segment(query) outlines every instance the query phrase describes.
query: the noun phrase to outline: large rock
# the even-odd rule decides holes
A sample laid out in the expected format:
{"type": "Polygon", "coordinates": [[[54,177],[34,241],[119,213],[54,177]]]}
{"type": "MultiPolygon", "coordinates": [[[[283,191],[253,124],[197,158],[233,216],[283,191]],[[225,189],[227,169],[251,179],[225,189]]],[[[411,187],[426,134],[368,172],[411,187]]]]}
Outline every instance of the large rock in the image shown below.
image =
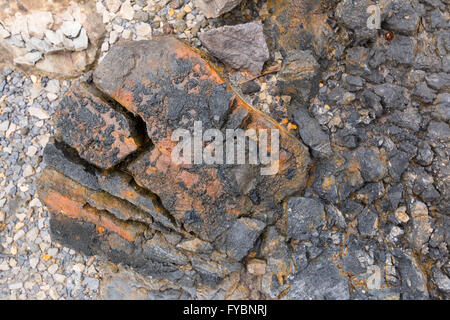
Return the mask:
{"type": "MultiPolygon", "coordinates": [[[[58,133],[45,150],[44,158],[47,165],[37,183],[40,198],[51,214],[51,233],[54,240],[87,254],[99,254],[116,263],[131,267],[138,273],[150,276],[157,282],[174,289],[162,294],[150,293],[144,297],[226,298],[246,298],[250,294],[247,286],[239,284],[241,270],[247,271],[245,264],[247,257],[257,252],[267,225],[275,223],[282,213],[281,201],[305,187],[310,159],[306,147],[273,120],[242,101],[206,60],[184,43],[171,37],[162,37],[151,41],[125,42],[112,48],[94,73],[94,83],[98,89],[88,85],[71,89],[62,100],[54,117],[58,133]],[[170,138],[176,129],[191,130],[196,121],[201,121],[204,129],[215,128],[224,133],[227,128],[279,130],[279,159],[272,163],[277,170],[268,175],[263,174],[266,164],[192,164],[176,162],[171,155],[177,143],[170,138]]],[[[122,279],[107,285],[107,296],[124,297],[122,279]]],[[[267,272],[275,272],[280,268],[269,263],[267,272]]],[[[283,267],[284,272],[288,275],[289,268],[283,267]]]]}
{"type": "Polygon", "coordinates": [[[227,229],[236,216],[252,212],[257,208],[267,210],[280,201],[287,195],[304,186],[307,168],[309,161],[305,147],[283,129],[242,101],[232,91],[226,90],[226,85],[220,77],[202,57],[174,38],[162,38],[149,42],[139,42],[131,46],[127,43],[114,47],[95,71],[94,81],[99,88],[137,116],[141,117],[147,125],[147,133],[155,147],[142,153],[127,166],[138,184],[159,195],[163,204],[186,229],[194,232],[202,238],[212,240],[227,229]],[[280,129],[280,171],[275,175],[261,176],[258,166],[221,165],[207,166],[185,165],[175,164],[171,158],[171,153],[176,144],[170,137],[175,129],[182,128],[192,131],[195,121],[203,120],[203,129],[215,128],[222,129],[240,127],[244,129],[253,128],[280,129]]]}
{"type": "Polygon", "coordinates": [[[269,52],[263,32],[262,25],[260,21],[231,26],[225,26],[205,32],[199,34],[199,38],[203,45],[207,48],[210,53],[225,63],[233,68],[238,69],[244,68],[254,74],[260,73],[264,64],[269,58],[269,52]]]}

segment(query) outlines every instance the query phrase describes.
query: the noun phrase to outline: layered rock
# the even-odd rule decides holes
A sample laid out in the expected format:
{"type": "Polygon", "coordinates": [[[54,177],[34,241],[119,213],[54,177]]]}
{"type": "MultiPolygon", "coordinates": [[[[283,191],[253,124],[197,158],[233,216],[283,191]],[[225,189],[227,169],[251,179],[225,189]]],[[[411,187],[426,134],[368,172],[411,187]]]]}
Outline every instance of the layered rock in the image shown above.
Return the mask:
{"type": "MultiPolygon", "coordinates": [[[[204,286],[207,294],[212,294],[227,282],[233,289],[227,296],[236,298],[248,291],[249,277],[262,276],[261,267],[248,268],[254,272],[242,278],[239,274],[246,271],[245,262],[248,255],[265,257],[257,246],[268,225],[276,223],[283,211],[281,204],[284,199],[306,185],[309,157],[306,147],[273,120],[244,102],[200,54],[175,38],[163,37],[150,41],[124,42],[114,47],[95,70],[94,81],[97,90],[90,85],[73,88],[63,98],[55,115],[57,133],[55,142],[46,146],[45,157],[47,167],[38,182],[40,198],[50,211],[52,236],[57,241],[88,254],[99,254],[133,268],[143,274],[170,281],[173,286],[195,298],[201,294],[195,291],[204,286]],[[175,162],[171,156],[177,142],[171,140],[175,129],[192,130],[197,122],[202,121],[203,129],[218,129],[225,135],[226,129],[254,129],[279,130],[279,158],[276,162],[279,171],[271,175],[261,174],[266,164],[192,164],[175,162]]],[[[271,278],[275,269],[269,269],[266,277],[271,278]]]]}
{"type": "Polygon", "coordinates": [[[77,77],[94,63],[98,53],[99,47],[105,32],[101,17],[96,11],[95,4],[90,2],[82,3],[70,0],[58,1],[51,0],[39,1],[27,0],[23,1],[0,1],[0,47],[4,53],[3,60],[21,69],[25,72],[45,74],[54,77],[77,77]]]}

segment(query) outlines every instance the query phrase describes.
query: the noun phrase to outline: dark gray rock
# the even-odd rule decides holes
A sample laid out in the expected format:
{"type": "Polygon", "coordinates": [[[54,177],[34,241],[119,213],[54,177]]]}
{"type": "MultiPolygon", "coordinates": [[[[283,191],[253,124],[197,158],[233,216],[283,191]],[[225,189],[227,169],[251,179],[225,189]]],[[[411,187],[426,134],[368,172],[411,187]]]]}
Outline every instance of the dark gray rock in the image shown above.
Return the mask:
{"type": "Polygon", "coordinates": [[[325,252],[318,258],[309,264],[305,269],[290,277],[289,281],[291,286],[286,298],[288,299],[303,300],[342,300],[349,299],[349,287],[348,278],[339,272],[339,269],[333,264],[332,260],[333,252],[329,252],[325,252]]]}
{"type": "Polygon", "coordinates": [[[96,174],[90,166],[86,164],[86,162],[79,158],[74,151],[70,151],[59,144],[57,145],[53,143],[48,143],[44,150],[44,160],[46,164],[53,167],[80,184],[93,190],[102,190],[97,180],[96,174]]]}
{"type": "Polygon", "coordinates": [[[228,231],[225,243],[228,256],[238,261],[248,254],[249,250],[253,247],[254,243],[264,229],[265,224],[259,220],[247,218],[241,218],[236,220],[228,231]]]}
{"type": "Polygon", "coordinates": [[[410,65],[414,62],[416,42],[412,37],[396,36],[389,44],[387,50],[387,57],[389,60],[399,64],[410,65]]]}
{"type": "Polygon", "coordinates": [[[250,94],[254,93],[259,92],[261,88],[260,84],[256,81],[254,80],[249,81],[245,82],[240,86],[242,93],[246,94],[250,94]]]}
{"type": "Polygon", "coordinates": [[[372,181],[377,181],[382,179],[386,175],[387,171],[386,163],[382,158],[380,152],[377,148],[367,148],[363,147],[356,150],[356,156],[359,162],[361,174],[364,180],[369,182],[372,181]]]}
{"type": "Polygon", "coordinates": [[[286,95],[290,95],[304,104],[309,100],[309,96],[313,88],[314,78],[318,75],[319,65],[314,56],[311,50],[295,50],[289,52],[285,58],[278,76],[279,80],[277,84],[281,93],[286,95]]]}
{"type": "Polygon", "coordinates": [[[269,52],[263,32],[262,24],[258,21],[239,25],[229,26],[225,26],[198,34],[200,40],[210,53],[226,64],[235,69],[239,69],[243,68],[256,75],[260,73],[264,64],[269,58],[269,52]]]}
{"type": "Polygon", "coordinates": [[[425,79],[429,87],[436,90],[446,89],[450,89],[450,74],[446,73],[433,73],[435,74],[430,74],[426,75],[425,79]]]}
{"type": "Polygon", "coordinates": [[[432,150],[430,145],[425,141],[420,141],[418,144],[418,149],[417,154],[415,158],[415,162],[423,166],[427,166],[431,164],[433,160],[434,154],[432,150]]]}
{"type": "Polygon", "coordinates": [[[366,12],[368,7],[374,3],[369,0],[353,1],[355,0],[345,0],[340,2],[336,8],[335,15],[339,23],[350,29],[355,33],[355,37],[357,41],[361,41],[373,38],[375,38],[376,34],[376,29],[369,29],[367,24],[370,14],[366,12]]]}
{"type": "Polygon", "coordinates": [[[414,92],[414,96],[416,96],[421,102],[425,103],[429,103],[433,102],[436,96],[436,92],[428,87],[425,82],[421,82],[417,84],[414,92]]]}
{"type": "Polygon", "coordinates": [[[428,293],[426,277],[422,271],[417,261],[414,257],[411,252],[407,252],[402,249],[395,249],[393,253],[395,258],[394,261],[396,267],[399,273],[401,281],[401,295],[402,299],[409,300],[427,299],[429,297],[428,293]]]}
{"type": "Polygon", "coordinates": [[[362,213],[358,216],[357,221],[358,219],[358,230],[361,235],[366,236],[375,236],[378,228],[377,223],[378,225],[378,216],[376,212],[376,210],[373,206],[369,206],[364,209],[362,213]]]}
{"type": "Polygon", "coordinates": [[[389,173],[392,178],[396,181],[400,180],[403,173],[408,166],[409,162],[409,156],[406,152],[400,151],[395,151],[389,158],[389,173]]]}
{"type": "Polygon", "coordinates": [[[392,109],[396,109],[401,110],[405,109],[405,104],[406,106],[407,101],[403,94],[403,88],[399,86],[391,84],[387,84],[376,85],[374,88],[375,93],[382,98],[382,102],[384,106],[387,110],[392,109]]]}
{"type": "Polygon", "coordinates": [[[326,225],[326,218],[323,204],[318,199],[298,197],[290,197],[287,202],[287,234],[288,236],[297,240],[306,240],[310,238],[322,228],[326,225]]]}
{"type": "Polygon", "coordinates": [[[440,270],[437,268],[433,268],[433,279],[432,277],[433,282],[439,289],[440,290],[448,294],[450,293],[450,278],[440,270]]]}
{"type": "Polygon", "coordinates": [[[409,4],[402,1],[395,1],[390,4],[384,11],[384,16],[386,16],[384,23],[384,27],[388,30],[405,34],[409,35],[413,35],[416,31],[419,25],[420,17],[416,10],[409,4]]]}
{"type": "Polygon", "coordinates": [[[346,200],[341,203],[341,204],[339,208],[342,213],[347,221],[352,221],[363,211],[364,207],[364,206],[357,202],[352,200],[346,200]]]}
{"type": "Polygon", "coordinates": [[[311,117],[306,109],[300,108],[293,113],[294,119],[298,126],[298,130],[301,137],[304,143],[310,147],[312,151],[312,155],[316,157],[326,157],[332,154],[329,137],[321,128],[317,120],[311,117]]]}

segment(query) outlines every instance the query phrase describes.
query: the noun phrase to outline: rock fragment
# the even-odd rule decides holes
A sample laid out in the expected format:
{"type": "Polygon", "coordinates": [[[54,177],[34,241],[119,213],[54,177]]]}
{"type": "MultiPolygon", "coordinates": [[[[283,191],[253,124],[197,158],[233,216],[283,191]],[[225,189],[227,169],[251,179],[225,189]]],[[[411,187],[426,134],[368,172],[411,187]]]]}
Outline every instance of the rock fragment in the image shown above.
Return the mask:
{"type": "Polygon", "coordinates": [[[208,18],[216,18],[229,11],[241,3],[242,0],[213,0],[215,1],[207,0],[194,0],[195,6],[199,8],[202,13],[208,18]]]}
{"type": "Polygon", "coordinates": [[[260,21],[231,26],[225,26],[218,28],[199,34],[199,38],[203,45],[207,48],[210,53],[226,64],[235,69],[246,69],[251,73],[256,75],[260,73],[264,64],[269,58],[269,53],[264,34],[262,25],[260,21]],[[246,51],[241,49],[246,47],[246,51]]]}
{"type": "Polygon", "coordinates": [[[134,128],[129,118],[122,114],[108,107],[105,102],[93,95],[85,89],[79,87],[74,89],[63,98],[55,115],[55,121],[57,129],[62,140],[71,147],[76,149],[81,157],[101,168],[109,168],[115,165],[131,153],[137,150],[139,143],[133,132],[134,128]]]}

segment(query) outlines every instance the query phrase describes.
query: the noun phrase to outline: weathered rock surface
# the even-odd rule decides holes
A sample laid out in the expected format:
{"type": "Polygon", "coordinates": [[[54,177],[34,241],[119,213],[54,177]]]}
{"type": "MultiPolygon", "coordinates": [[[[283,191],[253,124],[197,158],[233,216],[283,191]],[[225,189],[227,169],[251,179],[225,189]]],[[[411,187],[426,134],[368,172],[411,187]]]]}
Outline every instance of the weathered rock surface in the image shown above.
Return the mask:
{"type": "Polygon", "coordinates": [[[256,75],[260,73],[264,64],[269,58],[269,51],[266,42],[261,21],[231,26],[225,26],[205,32],[199,34],[199,38],[205,48],[214,56],[226,64],[235,69],[239,69],[243,68],[256,75]]]}
{"type": "Polygon", "coordinates": [[[229,11],[241,3],[242,0],[212,0],[214,1],[208,0],[195,0],[194,2],[195,4],[207,18],[216,18],[229,11]]]}
{"type": "Polygon", "coordinates": [[[138,149],[140,143],[135,130],[136,123],[132,123],[131,119],[127,116],[111,108],[106,102],[90,93],[88,90],[79,87],[73,89],[65,95],[54,117],[59,139],[71,147],[76,149],[81,158],[103,169],[107,169],[117,164],[126,157],[138,149]]]}
{"type": "MultiPolygon", "coordinates": [[[[239,271],[247,269],[243,263],[248,255],[253,255],[268,224],[275,223],[283,211],[281,201],[306,185],[309,157],[306,146],[270,118],[243,102],[206,60],[185,44],[171,37],[162,37],[151,41],[125,42],[114,47],[95,70],[94,82],[98,89],[86,85],[72,89],[63,97],[54,117],[57,130],[56,141],[45,149],[46,168],[37,184],[41,200],[51,212],[51,229],[54,240],[88,254],[99,254],[113,261],[131,267],[141,274],[148,275],[174,288],[173,297],[200,298],[205,295],[234,298],[243,297],[248,293],[247,285],[240,283],[239,271]],[[201,121],[204,129],[216,128],[224,133],[226,129],[278,129],[280,134],[279,171],[272,175],[262,175],[261,170],[266,164],[220,164],[200,165],[175,162],[170,155],[177,143],[171,140],[172,133],[179,128],[192,131],[195,121],[201,121]]],[[[248,277],[262,276],[266,272],[262,262],[257,262],[248,277]]],[[[118,279],[105,289],[109,295],[118,297],[118,279]]]]}

